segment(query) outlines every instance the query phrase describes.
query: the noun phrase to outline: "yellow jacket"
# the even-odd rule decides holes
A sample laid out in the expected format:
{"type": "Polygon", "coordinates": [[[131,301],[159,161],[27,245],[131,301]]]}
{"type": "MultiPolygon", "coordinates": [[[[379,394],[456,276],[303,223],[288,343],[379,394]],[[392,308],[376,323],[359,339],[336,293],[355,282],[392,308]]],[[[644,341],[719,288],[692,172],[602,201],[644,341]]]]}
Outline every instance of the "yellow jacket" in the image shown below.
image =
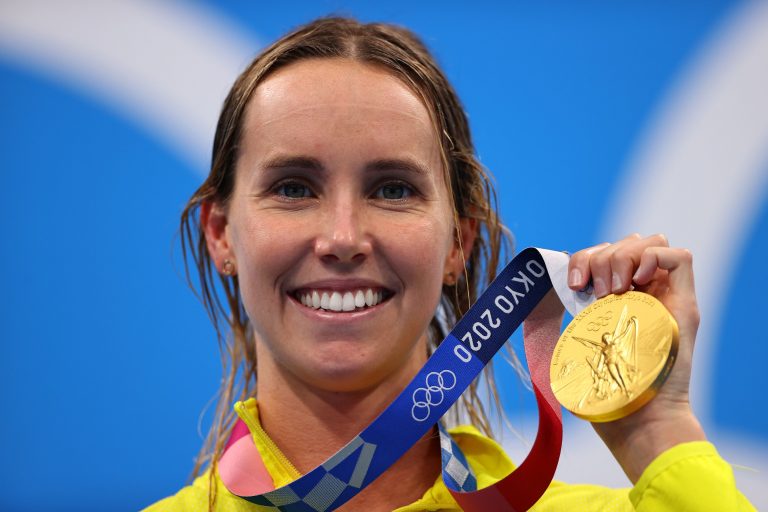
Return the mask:
{"type": "MultiPolygon", "coordinates": [[[[750,511],[755,510],[736,488],[731,467],[720,457],[712,444],[705,442],[692,442],[675,446],[658,457],[648,466],[635,486],[630,489],[613,489],[592,485],[575,485],[553,482],[547,491],[534,507],[532,511],[634,511],[750,511]]],[[[498,444],[471,426],[459,426],[448,431],[464,453],[477,478],[478,489],[494,483],[509,474],[515,467],[498,444]]],[[[257,404],[254,398],[235,406],[238,415],[248,426],[266,467],[272,477],[276,488],[286,485],[300,477],[299,473],[266,434],[259,424],[257,404]]],[[[173,496],[164,499],[147,508],[145,512],[205,511],[208,507],[209,476],[207,472],[173,496]]],[[[426,491],[421,499],[393,512],[440,511],[461,511],[439,475],[432,487],[426,491]]],[[[216,511],[221,512],[257,512],[263,508],[231,494],[216,474],[217,498],[216,511]]]]}

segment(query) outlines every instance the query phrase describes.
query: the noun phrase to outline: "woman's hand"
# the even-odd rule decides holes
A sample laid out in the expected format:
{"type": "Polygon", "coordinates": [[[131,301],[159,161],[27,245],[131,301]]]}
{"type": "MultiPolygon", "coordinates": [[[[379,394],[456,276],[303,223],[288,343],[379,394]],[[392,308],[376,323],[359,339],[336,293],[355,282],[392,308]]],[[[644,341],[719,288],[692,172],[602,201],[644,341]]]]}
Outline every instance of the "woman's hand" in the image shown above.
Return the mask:
{"type": "Polygon", "coordinates": [[[635,233],[613,244],[604,243],[581,251],[572,256],[569,266],[569,286],[575,290],[583,289],[591,279],[597,298],[612,293],[620,294],[632,289],[650,294],[661,301],[677,321],[679,329],[679,345],[677,359],[668,378],[655,398],[635,413],[613,422],[592,424],[594,428],[615,456],[632,482],[636,482],[647,465],[665,450],[679,443],[706,439],[701,426],[691,410],[689,400],[689,385],[693,352],[699,321],[699,312],[695,295],[691,253],[687,249],[671,248],[665,236],[660,234],[644,238],[635,233]]]}

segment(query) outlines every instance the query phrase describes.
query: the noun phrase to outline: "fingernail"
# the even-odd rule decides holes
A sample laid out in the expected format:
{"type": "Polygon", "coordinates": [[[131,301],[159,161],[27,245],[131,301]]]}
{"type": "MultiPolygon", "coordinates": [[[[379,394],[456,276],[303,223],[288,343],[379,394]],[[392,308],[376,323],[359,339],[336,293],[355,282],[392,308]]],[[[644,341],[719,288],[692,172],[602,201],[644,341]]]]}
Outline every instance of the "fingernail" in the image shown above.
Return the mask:
{"type": "Polygon", "coordinates": [[[598,278],[593,278],[593,285],[596,297],[601,297],[607,295],[608,291],[605,281],[601,278],[597,277],[598,278]]]}
{"type": "Polygon", "coordinates": [[[622,288],[622,284],[620,276],[616,273],[614,272],[612,275],[612,290],[613,292],[617,292],[621,290],[622,288]]]}
{"type": "Polygon", "coordinates": [[[582,272],[578,269],[575,268],[571,270],[569,277],[569,286],[574,287],[579,286],[582,280],[582,272]]]}

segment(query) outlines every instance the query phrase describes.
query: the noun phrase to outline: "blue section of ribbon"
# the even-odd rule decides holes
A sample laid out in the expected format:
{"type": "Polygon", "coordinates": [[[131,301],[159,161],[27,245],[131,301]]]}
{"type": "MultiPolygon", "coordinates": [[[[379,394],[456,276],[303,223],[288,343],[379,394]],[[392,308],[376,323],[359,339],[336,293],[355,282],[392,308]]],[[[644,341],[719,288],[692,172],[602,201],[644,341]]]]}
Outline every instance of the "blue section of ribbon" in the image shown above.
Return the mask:
{"type": "Polygon", "coordinates": [[[458,339],[486,365],[539,302],[552,286],[542,257],[536,249],[528,248],[523,251],[509,263],[457,324],[451,333],[458,339]]]}
{"type": "MultiPolygon", "coordinates": [[[[501,272],[440,345],[416,376],[386,410],[362,432],[322,465],[286,486],[259,496],[242,497],[254,503],[271,506],[280,511],[307,510],[322,512],[339,507],[387,469],[430,429],[452,405],[552,287],[543,259],[536,249],[529,248],[517,255],[501,272]]],[[[444,467],[443,472],[447,480],[461,487],[444,467]]],[[[458,450],[459,460],[463,457],[458,450]]]]}

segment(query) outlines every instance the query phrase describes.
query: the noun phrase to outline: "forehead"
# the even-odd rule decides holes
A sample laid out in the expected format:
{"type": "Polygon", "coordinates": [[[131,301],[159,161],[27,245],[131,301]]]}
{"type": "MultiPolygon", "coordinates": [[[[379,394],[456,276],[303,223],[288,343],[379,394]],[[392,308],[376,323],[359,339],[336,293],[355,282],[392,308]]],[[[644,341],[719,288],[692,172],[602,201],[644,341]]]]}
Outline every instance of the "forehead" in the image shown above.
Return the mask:
{"type": "Polygon", "coordinates": [[[367,151],[399,151],[411,153],[415,156],[432,158],[438,148],[434,127],[428,111],[418,96],[400,80],[384,69],[346,59],[311,59],[292,64],[275,72],[259,85],[249,103],[244,124],[245,148],[251,151],[268,151],[278,146],[292,145],[288,149],[305,151],[327,149],[329,140],[334,140],[336,146],[343,144],[351,148],[361,148],[367,151]]]}

